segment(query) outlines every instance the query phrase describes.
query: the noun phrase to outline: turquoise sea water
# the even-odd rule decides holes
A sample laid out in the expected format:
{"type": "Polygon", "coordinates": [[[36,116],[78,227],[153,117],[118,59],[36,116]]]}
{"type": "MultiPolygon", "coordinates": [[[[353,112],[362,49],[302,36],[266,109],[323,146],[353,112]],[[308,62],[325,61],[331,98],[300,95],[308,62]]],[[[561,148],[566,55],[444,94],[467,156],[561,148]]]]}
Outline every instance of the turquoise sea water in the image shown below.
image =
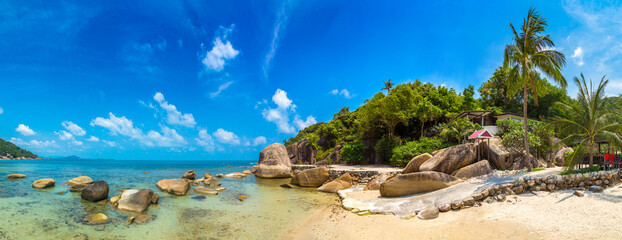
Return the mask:
{"type": "Polygon", "coordinates": [[[282,239],[289,232],[301,224],[306,216],[319,207],[336,202],[336,195],[318,192],[313,189],[286,189],[278,186],[290,179],[261,179],[251,175],[242,179],[219,178],[219,180],[227,190],[214,196],[197,194],[191,190],[187,196],[174,196],[160,191],[156,186],[158,180],[172,178],[179,178],[188,170],[195,170],[199,179],[205,172],[225,174],[244,171],[240,166],[252,166],[249,161],[73,161],[48,160],[10,160],[0,162],[0,239],[70,239],[77,234],[85,234],[90,239],[282,239]],[[67,180],[83,175],[108,182],[110,189],[109,198],[120,194],[119,189],[144,188],[152,189],[160,195],[159,205],[152,205],[145,214],[156,215],[155,220],[144,224],[126,224],[128,217],[139,215],[119,211],[107,205],[82,201],[79,193],[69,192],[67,180]],[[112,220],[108,223],[101,225],[87,225],[83,219],[86,214],[102,212],[112,220]],[[32,182],[44,178],[54,178],[57,186],[42,190],[38,190],[31,187],[32,182]],[[7,180],[6,175],[13,173],[26,174],[27,178],[16,180],[7,180]],[[245,194],[249,196],[245,201],[238,201],[238,194],[245,194]]]}

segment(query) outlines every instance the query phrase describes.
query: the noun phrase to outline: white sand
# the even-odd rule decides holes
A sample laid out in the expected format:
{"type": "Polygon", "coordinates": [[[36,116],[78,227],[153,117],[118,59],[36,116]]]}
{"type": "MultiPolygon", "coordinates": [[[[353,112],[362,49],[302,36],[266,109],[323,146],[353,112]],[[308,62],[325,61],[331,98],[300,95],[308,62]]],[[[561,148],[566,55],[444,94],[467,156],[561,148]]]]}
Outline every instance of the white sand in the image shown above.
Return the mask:
{"type": "Polygon", "coordinates": [[[510,197],[513,202],[494,203],[457,211],[441,213],[438,219],[424,221],[416,218],[404,220],[391,215],[378,215],[360,216],[346,211],[337,205],[319,210],[305,221],[301,222],[301,226],[288,235],[287,239],[622,239],[622,189],[619,185],[608,189],[601,193],[585,192],[585,197],[574,196],[571,191],[561,191],[553,193],[539,192],[537,196],[529,193],[510,197]]]}

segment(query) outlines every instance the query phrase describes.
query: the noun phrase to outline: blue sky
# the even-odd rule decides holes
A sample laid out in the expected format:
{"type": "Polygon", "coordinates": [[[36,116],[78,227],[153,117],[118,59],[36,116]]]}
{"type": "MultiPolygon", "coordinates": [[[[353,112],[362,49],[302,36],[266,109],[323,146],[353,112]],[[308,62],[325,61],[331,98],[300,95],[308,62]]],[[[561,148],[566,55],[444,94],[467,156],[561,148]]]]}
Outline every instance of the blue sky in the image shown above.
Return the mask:
{"type": "Polygon", "coordinates": [[[201,159],[257,159],[259,151],[267,145],[294,136],[298,130],[316,122],[327,121],[342,107],[349,106],[354,109],[382,88],[382,81],[389,78],[398,83],[417,79],[461,90],[470,84],[479,87],[501,63],[503,47],[511,41],[510,22],[519,25],[532,5],[549,20],[548,32],[569,62],[563,72],[568,80],[582,72],[596,80],[606,73],[611,82],[608,95],[622,94],[622,75],[614,70],[622,68],[622,7],[616,4],[569,1],[478,1],[473,2],[425,1],[84,1],[1,1],[0,10],[0,137],[43,156],[75,155],[93,158],[182,160],[201,159]]]}

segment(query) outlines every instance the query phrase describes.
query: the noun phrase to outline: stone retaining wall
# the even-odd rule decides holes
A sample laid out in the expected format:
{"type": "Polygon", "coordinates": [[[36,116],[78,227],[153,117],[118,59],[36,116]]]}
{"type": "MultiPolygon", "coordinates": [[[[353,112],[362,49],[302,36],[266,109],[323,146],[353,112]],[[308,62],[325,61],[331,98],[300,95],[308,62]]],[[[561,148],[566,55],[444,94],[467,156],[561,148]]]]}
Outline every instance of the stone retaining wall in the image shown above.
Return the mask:
{"type": "MultiPolygon", "coordinates": [[[[374,176],[379,174],[379,171],[375,170],[336,170],[329,168],[327,168],[330,176],[330,179],[334,179],[342,175],[342,174],[349,173],[352,177],[357,178],[362,180],[363,179],[370,178],[374,176]]],[[[299,171],[316,168],[322,166],[310,165],[293,165],[292,168],[293,171],[299,171]]],[[[396,174],[401,172],[401,170],[397,170],[393,172],[390,173],[394,173],[396,174]]]]}

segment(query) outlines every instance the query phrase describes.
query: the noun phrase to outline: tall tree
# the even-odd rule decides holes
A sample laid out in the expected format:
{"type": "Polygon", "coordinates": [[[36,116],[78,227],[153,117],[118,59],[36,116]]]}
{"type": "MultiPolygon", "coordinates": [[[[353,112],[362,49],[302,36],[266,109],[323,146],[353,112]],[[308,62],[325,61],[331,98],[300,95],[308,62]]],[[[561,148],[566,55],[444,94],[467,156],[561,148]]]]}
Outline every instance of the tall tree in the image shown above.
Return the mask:
{"type": "Polygon", "coordinates": [[[391,79],[386,80],[382,81],[384,82],[385,87],[380,90],[387,90],[387,94],[391,89],[392,87],[393,89],[394,84],[391,79]]]}
{"type": "MultiPolygon", "coordinates": [[[[524,140],[525,155],[526,159],[530,157],[529,150],[527,126],[527,119],[528,93],[530,89],[533,92],[536,104],[537,102],[538,91],[545,91],[544,87],[546,80],[538,77],[538,72],[542,73],[565,88],[567,84],[565,79],[561,73],[561,69],[566,63],[564,54],[553,49],[555,45],[548,34],[544,36],[545,27],[548,26],[547,21],[534,8],[530,8],[527,18],[524,19],[520,34],[510,22],[510,24],[513,34],[513,44],[507,45],[505,49],[503,66],[510,69],[508,80],[508,88],[511,95],[522,88],[523,92],[524,140]]],[[[531,165],[527,167],[531,171],[531,165]]]]}
{"type": "Polygon", "coordinates": [[[555,103],[568,111],[569,117],[560,116],[555,118],[552,124],[556,125],[560,130],[560,134],[564,137],[562,141],[569,144],[573,143],[577,140],[580,140],[579,144],[573,154],[570,162],[567,166],[570,170],[581,159],[586,151],[589,151],[589,163],[591,168],[593,162],[595,140],[608,140],[611,145],[618,147],[622,147],[622,140],[619,135],[622,131],[622,124],[620,124],[620,110],[615,108],[619,102],[619,98],[607,99],[604,90],[609,81],[603,77],[595,90],[591,80],[588,86],[582,73],[579,78],[573,78],[579,89],[577,100],[576,104],[569,104],[562,102],[555,103]]]}

